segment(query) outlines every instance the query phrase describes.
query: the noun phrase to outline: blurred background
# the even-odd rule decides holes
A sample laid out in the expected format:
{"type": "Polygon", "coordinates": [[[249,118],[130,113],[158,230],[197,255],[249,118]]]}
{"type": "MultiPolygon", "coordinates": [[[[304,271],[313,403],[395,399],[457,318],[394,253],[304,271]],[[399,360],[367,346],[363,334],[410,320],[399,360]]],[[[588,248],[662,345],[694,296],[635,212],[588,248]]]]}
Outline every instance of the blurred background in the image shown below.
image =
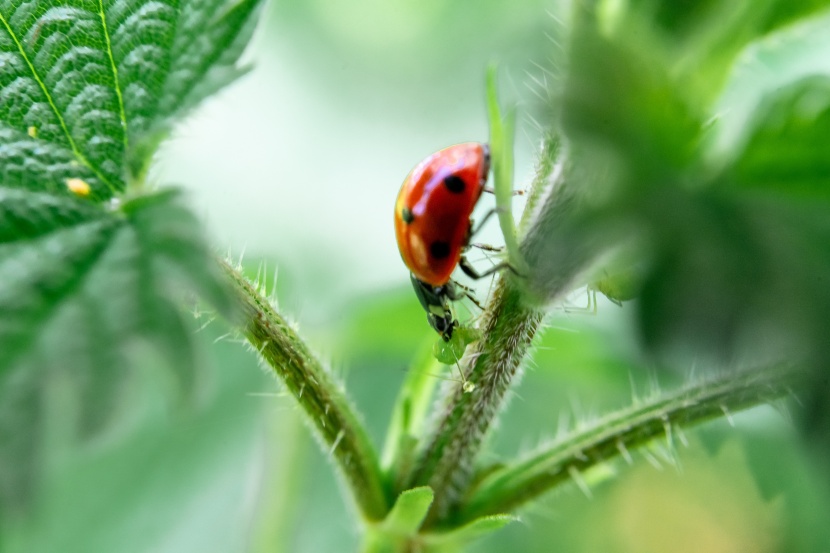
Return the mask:
{"type": "MultiPolygon", "coordinates": [[[[264,265],[282,312],[298,322],[302,333],[345,382],[380,445],[395,395],[411,359],[434,337],[413,295],[392,234],[392,206],[402,179],[424,156],[455,142],[487,140],[483,72],[490,61],[499,63],[501,99],[518,104],[516,183],[521,187],[530,181],[538,135],[534,89],[558,51],[559,5],[553,1],[500,2],[287,0],[270,2],[247,58],[255,66],[248,75],[207,102],[176,131],[160,153],[153,177],[161,184],[183,185],[218,249],[242,258],[252,277],[264,265]]],[[[195,407],[172,406],[158,394],[164,380],[151,370],[130,382],[117,424],[80,447],[61,436],[59,407],[54,408],[47,477],[33,518],[0,542],[4,551],[34,553],[300,552],[356,550],[358,536],[352,510],[329,464],[277,382],[257,366],[256,358],[217,322],[200,331],[204,376],[195,407]]],[[[522,520],[475,546],[475,551],[513,551],[725,552],[824,551],[826,496],[791,431],[785,407],[756,409],[687,433],[688,447],[667,448],[659,444],[634,456],[633,467],[614,463],[586,476],[590,494],[570,485],[522,516],[522,520]]],[[[600,300],[596,315],[583,309],[588,295],[579,293],[555,309],[525,377],[493,439],[484,463],[515,455],[597,415],[624,406],[658,388],[679,385],[682,376],[648,374],[629,320],[631,309],[600,300]]],[[[499,243],[497,224],[487,228],[481,241],[499,243]]]]}
{"type": "MultiPolygon", "coordinates": [[[[334,302],[406,282],[392,231],[392,208],[401,182],[414,165],[436,150],[458,142],[486,141],[488,132],[484,101],[484,70],[491,61],[501,66],[501,88],[503,99],[519,103],[526,116],[532,112],[527,83],[549,60],[554,21],[547,11],[556,9],[553,2],[533,0],[508,8],[497,3],[342,1],[273,2],[267,9],[247,59],[256,66],[249,75],[208,102],[179,130],[158,158],[158,181],[181,183],[193,191],[192,200],[205,217],[217,243],[231,248],[233,253],[279,261],[281,277],[297,280],[292,295],[315,299],[297,307],[297,315],[304,318],[334,302]]],[[[537,132],[524,115],[516,138],[520,182],[528,182],[537,132]]],[[[495,224],[489,236],[498,236],[495,224]]]]}

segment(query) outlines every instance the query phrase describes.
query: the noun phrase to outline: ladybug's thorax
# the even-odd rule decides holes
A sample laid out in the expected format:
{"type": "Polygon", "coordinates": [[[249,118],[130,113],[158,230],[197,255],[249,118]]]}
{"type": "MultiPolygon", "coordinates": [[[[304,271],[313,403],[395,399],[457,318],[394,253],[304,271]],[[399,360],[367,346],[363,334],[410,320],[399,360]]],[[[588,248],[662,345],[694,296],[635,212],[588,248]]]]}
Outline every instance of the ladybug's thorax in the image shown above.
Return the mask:
{"type": "Polygon", "coordinates": [[[412,273],[419,279],[433,286],[440,286],[446,283],[459,261],[462,251],[466,247],[470,229],[470,217],[483,190],[489,168],[489,155],[485,146],[478,143],[465,143],[449,147],[432,155],[419,164],[404,181],[396,203],[395,221],[397,239],[402,258],[412,273]]]}

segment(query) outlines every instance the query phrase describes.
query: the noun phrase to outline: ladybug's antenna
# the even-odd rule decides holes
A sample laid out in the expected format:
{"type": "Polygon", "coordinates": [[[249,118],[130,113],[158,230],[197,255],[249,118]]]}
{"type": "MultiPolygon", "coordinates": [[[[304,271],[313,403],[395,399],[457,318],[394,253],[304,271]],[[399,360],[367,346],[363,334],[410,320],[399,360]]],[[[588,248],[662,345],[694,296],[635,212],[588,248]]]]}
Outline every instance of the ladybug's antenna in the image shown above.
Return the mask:
{"type": "Polygon", "coordinates": [[[479,249],[486,252],[494,252],[499,253],[505,250],[503,246],[499,247],[493,246],[489,244],[481,243],[472,243],[468,246],[479,249]]]}

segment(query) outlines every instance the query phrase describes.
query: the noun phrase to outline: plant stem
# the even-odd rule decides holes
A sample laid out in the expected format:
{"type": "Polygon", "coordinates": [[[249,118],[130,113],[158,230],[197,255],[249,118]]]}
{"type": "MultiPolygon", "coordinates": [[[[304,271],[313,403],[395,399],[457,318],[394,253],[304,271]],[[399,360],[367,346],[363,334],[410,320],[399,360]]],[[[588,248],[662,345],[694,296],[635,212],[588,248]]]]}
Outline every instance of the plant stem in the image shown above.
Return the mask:
{"type": "Polygon", "coordinates": [[[388,502],[384,492],[376,453],[352,406],[343,391],[286,321],[243,275],[225,262],[219,262],[233,285],[233,291],[241,303],[243,311],[242,332],[272,370],[283,382],[305,412],[309,421],[316,430],[328,452],[340,468],[363,516],[374,521],[382,519],[388,511],[388,502]]]}
{"type": "Polygon", "coordinates": [[[428,485],[435,491],[435,501],[427,523],[435,522],[446,516],[465,490],[473,474],[474,460],[488,429],[502,406],[505,394],[519,372],[520,364],[541,321],[542,312],[522,305],[519,290],[507,279],[501,277],[485,315],[482,338],[465,357],[465,380],[475,386],[472,392],[465,393],[461,384],[455,386],[447,399],[443,416],[419,462],[409,485],[428,485]]]}
{"type": "MultiPolygon", "coordinates": [[[[465,492],[472,478],[475,460],[488,430],[505,403],[504,399],[507,391],[520,373],[520,367],[543,316],[543,311],[525,300],[526,280],[504,275],[499,277],[495,291],[483,315],[482,338],[473,345],[462,361],[466,381],[474,385],[473,392],[465,393],[461,383],[444,398],[444,411],[416,465],[408,481],[409,486],[428,485],[435,491],[435,501],[425,524],[436,524],[449,515],[465,492]]],[[[563,195],[550,179],[559,150],[555,136],[549,135],[546,139],[540,168],[531,186],[530,196],[535,207],[537,203],[545,203],[538,212],[534,210],[534,216],[541,217],[558,206],[563,195]]],[[[536,241],[545,239],[542,233],[546,228],[533,224],[529,215],[523,218],[522,226],[530,229],[520,247],[525,250],[536,241]]],[[[568,280],[564,279],[559,283],[563,286],[568,280]]]]}
{"type": "Polygon", "coordinates": [[[496,471],[485,478],[472,492],[469,498],[459,509],[457,522],[462,523],[482,516],[513,511],[550,489],[573,479],[575,471],[579,473],[620,456],[627,457],[630,450],[663,436],[672,448],[675,430],[765,403],[789,394],[792,387],[806,376],[806,372],[791,366],[774,365],[762,369],[732,373],[661,396],[654,401],[634,406],[599,420],[589,428],[570,435],[563,441],[550,446],[521,462],[496,471]]]}

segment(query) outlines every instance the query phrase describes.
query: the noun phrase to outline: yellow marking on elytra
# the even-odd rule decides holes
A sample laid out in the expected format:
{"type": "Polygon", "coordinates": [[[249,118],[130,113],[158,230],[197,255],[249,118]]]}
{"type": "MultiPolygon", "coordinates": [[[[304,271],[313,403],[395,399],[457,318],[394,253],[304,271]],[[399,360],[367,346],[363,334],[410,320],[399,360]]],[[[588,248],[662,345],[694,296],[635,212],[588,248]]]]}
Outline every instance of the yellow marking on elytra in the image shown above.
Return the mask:
{"type": "Polygon", "coordinates": [[[70,178],[65,180],[65,183],[69,191],[78,196],[85,197],[89,196],[91,190],[91,186],[87,182],[82,179],[78,178],[70,178]]]}
{"type": "Polygon", "coordinates": [[[29,126],[27,130],[27,134],[32,138],[37,138],[38,131],[37,127],[33,126],[29,126]]]}

